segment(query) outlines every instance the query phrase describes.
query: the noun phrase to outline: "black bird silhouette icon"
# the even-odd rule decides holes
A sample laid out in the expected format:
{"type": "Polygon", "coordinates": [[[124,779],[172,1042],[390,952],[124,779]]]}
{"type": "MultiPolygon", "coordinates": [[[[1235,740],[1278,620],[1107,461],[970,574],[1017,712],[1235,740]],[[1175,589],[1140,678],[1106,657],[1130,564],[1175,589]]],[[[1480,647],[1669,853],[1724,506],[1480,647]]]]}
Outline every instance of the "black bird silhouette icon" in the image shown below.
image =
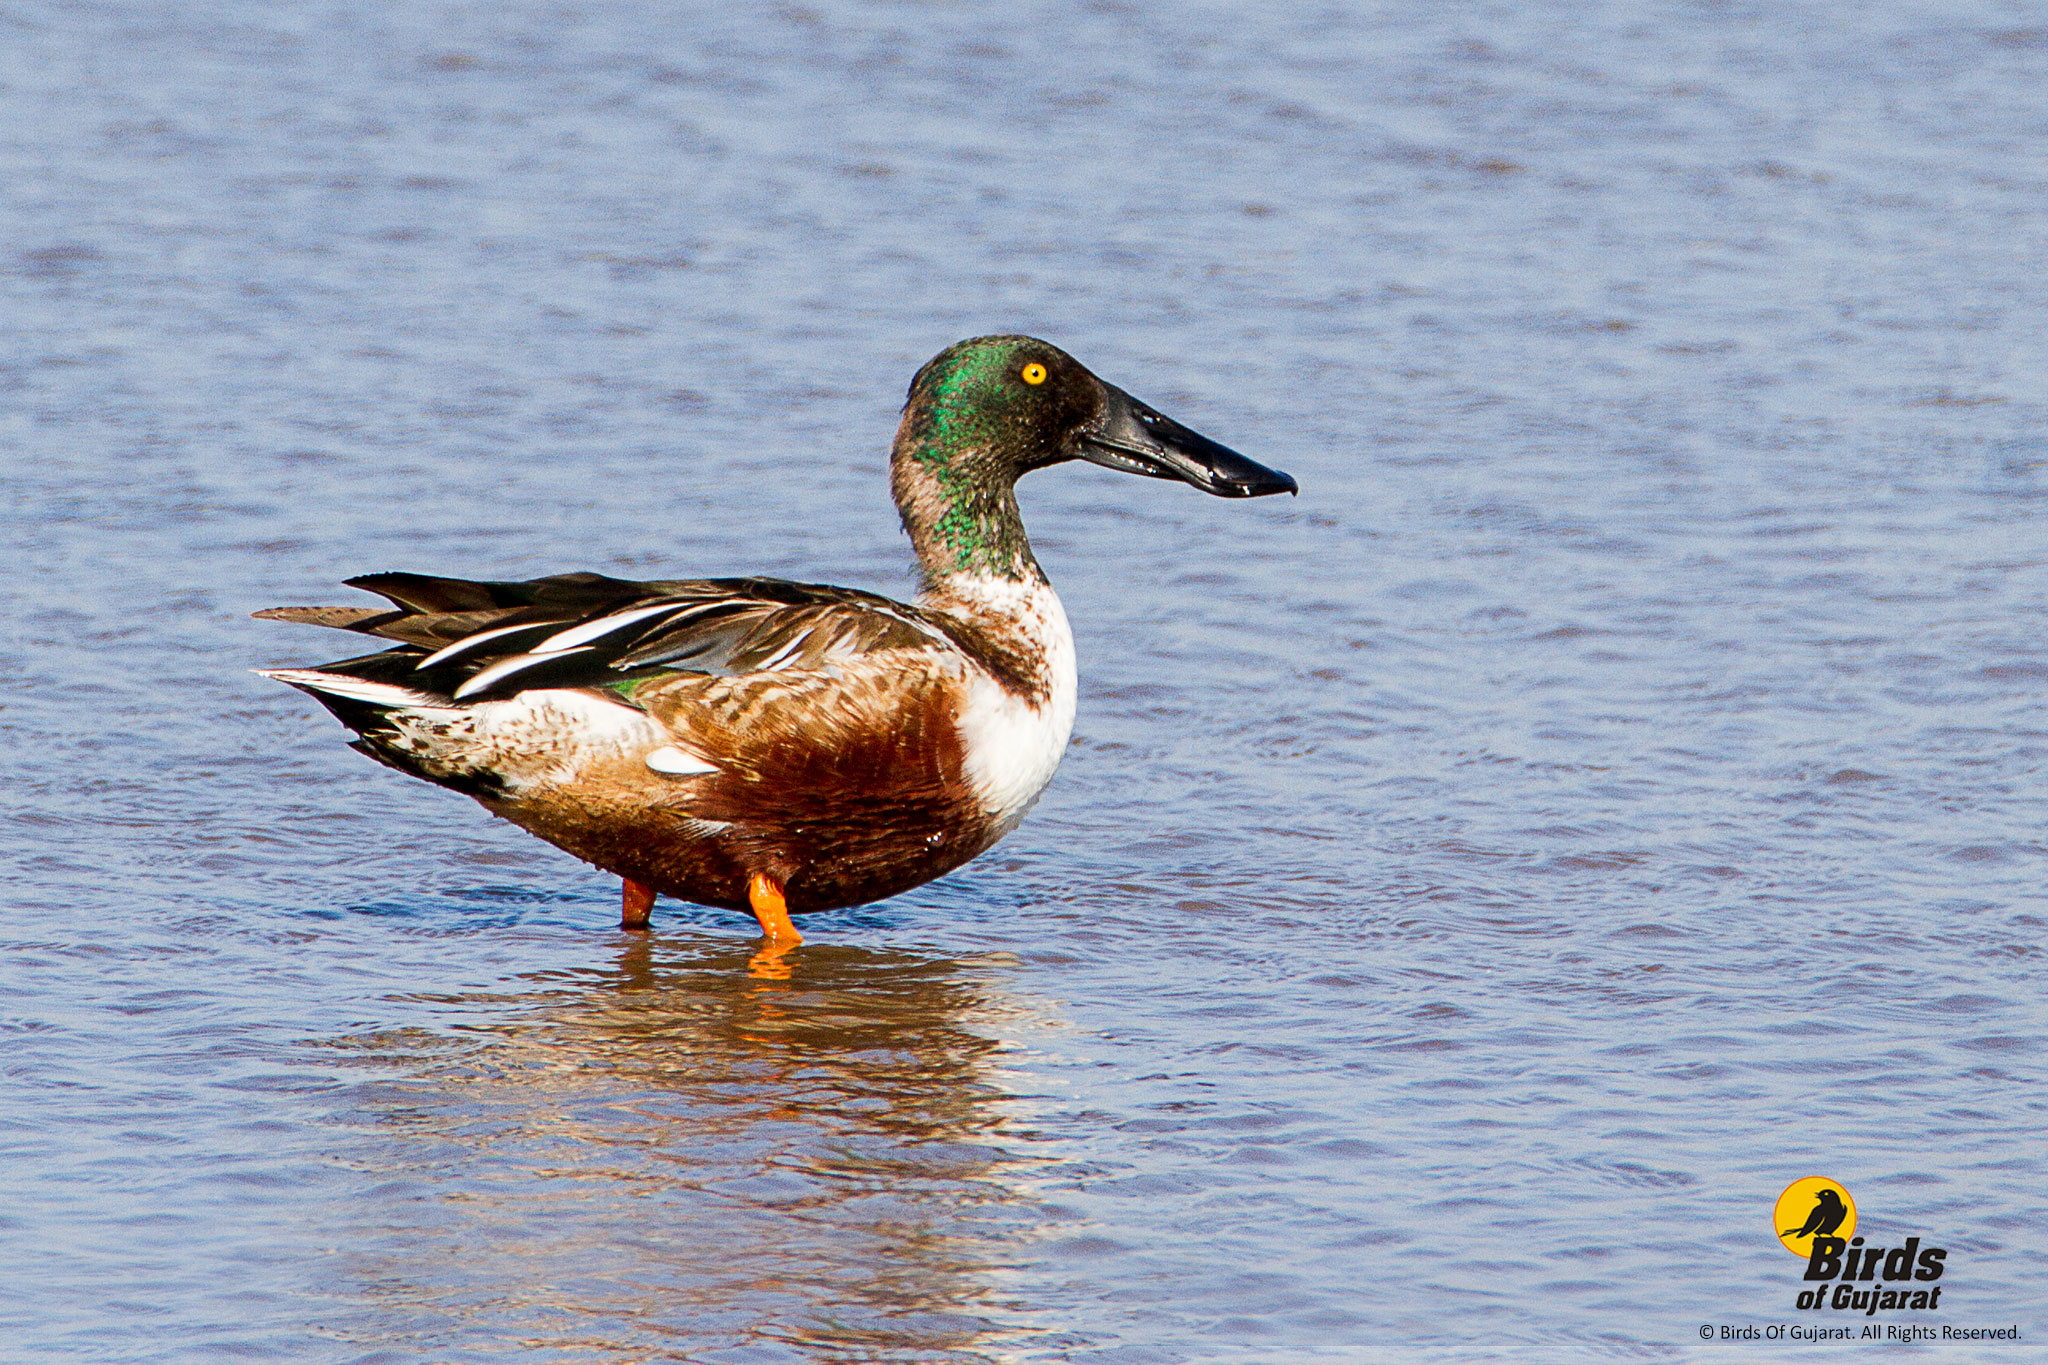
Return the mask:
{"type": "Polygon", "coordinates": [[[1824,1187],[1817,1192],[1817,1204],[1799,1228],[1784,1230],[1783,1237],[1830,1236],[1841,1226],[1849,1210],[1835,1190],[1824,1187]]]}

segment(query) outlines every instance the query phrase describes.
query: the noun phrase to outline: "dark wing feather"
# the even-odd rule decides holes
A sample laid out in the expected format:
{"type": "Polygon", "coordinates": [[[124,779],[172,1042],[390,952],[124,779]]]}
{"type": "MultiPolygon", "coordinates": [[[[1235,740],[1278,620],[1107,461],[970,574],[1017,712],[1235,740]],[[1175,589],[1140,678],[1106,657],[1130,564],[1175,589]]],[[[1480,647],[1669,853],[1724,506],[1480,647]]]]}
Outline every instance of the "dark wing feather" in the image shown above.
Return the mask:
{"type": "Polygon", "coordinates": [[[403,609],[430,614],[481,612],[509,608],[542,608],[579,612],[612,606],[641,597],[654,585],[584,571],[525,581],[483,581],[446,578],[399,572],[388,572],[350,578],[345,584],[381,594],[403,609]]]}
{"type": "Polygon", "coordinates": [[[583,573],[516,582],[469,581],[390,572],[351,579],[348,584],[379,593],[396,605],[397,611],[333,607],[277,608],[258,616],[346,629],[398,642],[400,648],[372,657],[323,666],[323,670],[396,683],[462,701],[496,698],[539,687],[613,688],[632,680],[682,673],[725,675],[807,668],[876,649],[951,646],[947,634],[915,608],[856,590],[762,578],[636,582],[583,573]]]}

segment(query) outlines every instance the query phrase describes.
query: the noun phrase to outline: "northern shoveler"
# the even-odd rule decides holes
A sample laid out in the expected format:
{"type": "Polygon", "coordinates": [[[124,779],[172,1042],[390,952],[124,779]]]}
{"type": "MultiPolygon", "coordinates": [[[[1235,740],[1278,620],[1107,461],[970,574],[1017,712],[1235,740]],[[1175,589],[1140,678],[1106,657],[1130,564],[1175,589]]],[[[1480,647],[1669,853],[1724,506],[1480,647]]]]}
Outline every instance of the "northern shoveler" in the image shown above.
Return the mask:
{"type": "Polygon", "coordinates": [[[891,485],[924,580],[915,606],[850,589],[761,578],[631,582],[586,572],[505,583],[384,572],[347,581],[389,599],[392,607],[280,607],[257,616],[345,629],[397,642],[397,648],[315,667],[264,673],[312,694],[359,736],[352,747],[397,769],[472,796],[494,813],[624,880],[622,928],[645,928],[656,892],[756,914],[771,952],[801,942],[788,913],[857,905],[902,892],[966,863],[1014,828],[1052,776],[1068,741],[1076,700],[1075,654],[1065,611],[1030,550],[1013,488],[1021,474],[1075,458],[1236,498],[1296,491],[1296,482],[1192,431],[1100,379],[1057,347],[1027,336],[985,336],[951,345],[916,373],[892,450],[891,485]]]}

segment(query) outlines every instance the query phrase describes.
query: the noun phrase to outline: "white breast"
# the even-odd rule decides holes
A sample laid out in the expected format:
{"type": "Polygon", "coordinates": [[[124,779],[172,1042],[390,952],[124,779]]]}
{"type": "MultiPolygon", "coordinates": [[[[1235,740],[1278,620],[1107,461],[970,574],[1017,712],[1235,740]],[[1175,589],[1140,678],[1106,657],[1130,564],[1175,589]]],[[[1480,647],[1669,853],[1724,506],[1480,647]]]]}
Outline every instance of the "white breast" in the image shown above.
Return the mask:
{"type": "Polygon", "coordinates": [[[1035,701],[1017,696],[978,671],[974,676],[959,721],[967,777],[984,807],[1005,832],[1016,825],[1050,780],[1068,744],[1076,707],[1076,662],[1071,630],[1062,604],[1050,585],[1002,579],[952,579],[947,584],[947,596],[995,625],[1043,660],[1050,679],[1049,695],[1035,701]]]}

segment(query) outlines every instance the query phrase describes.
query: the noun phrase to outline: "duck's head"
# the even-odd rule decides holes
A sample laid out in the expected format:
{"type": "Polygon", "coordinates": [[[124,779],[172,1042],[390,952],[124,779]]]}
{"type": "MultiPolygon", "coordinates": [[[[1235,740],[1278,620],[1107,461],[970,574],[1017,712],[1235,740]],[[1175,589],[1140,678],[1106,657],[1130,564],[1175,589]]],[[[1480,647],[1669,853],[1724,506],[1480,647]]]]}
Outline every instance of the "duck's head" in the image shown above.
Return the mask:
{"type": "Polygon", "coordinates": [[[1298,490],[1294,478],[1259,464],[1187,428],[1097,376],[1058,347],[1030,336],[1000,335],[967,339],[949,346],[920,369],[910,387],[896,449],[899,502],[905,492],[902,466],[906,458],[956,491],[1010,489],[1017,478],[1034,469],[1078,459],[1129,473],[1182,481],[1221,497],[1253,497],[1298,490]]]}

